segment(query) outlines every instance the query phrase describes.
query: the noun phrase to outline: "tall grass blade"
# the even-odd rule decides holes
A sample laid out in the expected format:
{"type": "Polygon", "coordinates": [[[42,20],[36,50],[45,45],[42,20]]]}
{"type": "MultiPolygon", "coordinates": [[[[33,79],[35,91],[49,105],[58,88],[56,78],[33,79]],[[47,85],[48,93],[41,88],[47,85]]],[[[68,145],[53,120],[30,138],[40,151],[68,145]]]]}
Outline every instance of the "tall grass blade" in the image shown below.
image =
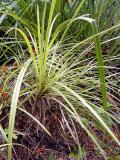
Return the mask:
{"type": "MultiPolygon", "coordinates": [[[[95,47],[97,60],[98,65],[99,75],[101,90],[103,105],[104,110],[107,110],[107,94],[106,87],[105,74],[104,67],[103,58],[101,46],[100,39],[99,35],[98,28],[96,21],[94,19],[87,17],[87,15],[83,16],[81,16],[76,18],[76,20],[84,20],[90,23],[92,27],[93,31],[93,34],[96,36],[92,36],[94,40],[95,47]]],[[[83,42],[80,42],[81,44],[86,42],[86,38],[83,42]]],[[[70,49],[69,53],[71,51],[70,49]]],[[[89,37],[88,39],[90,39],[89,37]]]]}
{"type": "Polygon", "coordinates": [[[8,160],[11,160],[12,158],[12,142],[14,127],[16,113],[18,100],[21,86],[24,76],[25,73],[28,67],[32,61],[31,57],[30,59],[26,61],[20,72],[16,82],[12,98],[12,101],[10,111],[9,123],[8,130],[8,145],[9,143],[8,150],[8,160]]]}
{"type": "Polygon", "coordinates": [[[94,109],[88,104],[84,98],[79,95],[71,89],[65,85],[58,82],[57,83],[58,85],[64,88],[68,91],[81,102],[83,106],[87,108],[97,119],[101,124],[107,131],[118,145],[120,146],[120,141],[119,140],[114,134],[104,121],[94,109]]]}
{"type": "MultiPolygon", "coordinates": [[[[98,63],[99,75],[101,90],[102,95],[103,107],[104,110],[107,111],[107,94],[106,87],[105,74],[104,67],[103,58],[102,51],[101,47],[100,38],[99,36],[96,36],[92,39],[94,39],[95,48],[96,52],[97,62],[98,63]]],[[[96,21],[94,19],[87,17],[82,17],[82,19],[88,22],[92,25],[93,33],[94,35],[98,34],[98,27],[96,21]]]]}
{"type": "Polygon", "coordinates": [[[71,109],[68,109],[70,108],[58,100],[57,99],[53,99],[56,101],[63,107],[69,112],[67,113],[70,113],[73,119],[74,118],[76,120],[87,133],[93,141],[100,151],[103,156],[105,160],[107,160],[107,158],[104,151],[99,144],[96,139],[86,126],[82,121],[80,116],[78,114],[71,102],[62,94],[64,93],[60,93],[62,92],[55,88],[52,89],[55,90],[62,98],[63,96],[63,98],[70,107],[71,109]],[[73,111],[70,110],[72,109],[73,111]]]}

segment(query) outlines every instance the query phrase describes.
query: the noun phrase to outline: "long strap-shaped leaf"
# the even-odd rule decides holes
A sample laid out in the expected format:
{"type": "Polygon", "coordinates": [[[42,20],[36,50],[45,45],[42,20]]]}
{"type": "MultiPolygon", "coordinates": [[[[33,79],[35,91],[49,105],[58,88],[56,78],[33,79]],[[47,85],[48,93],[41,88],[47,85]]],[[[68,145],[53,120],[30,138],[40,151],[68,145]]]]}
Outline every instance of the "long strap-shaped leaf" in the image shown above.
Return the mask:
{"type": "Polygon", "coordinates": [[[29,65],[32,61],[32,60],[31,58],[27,60],[23,66],[20,72],[16,82],[12,98],[12,101],[10,111],[9,123],[8,132],[8,145],[9,143],[8,148],[8,160],[11,160],[12,158],[12,140],[14,128],[15,118],[17,108],[17,104],[19,96],[21,86],[24,76],[25,73],[29,65]]]}
{"type": "Polygon", "coordinates": [[[71,89],[65,85],[61,83],[57,82],[55,83],[62,87],[66,89],[68,91],[82,103],[83,105],[84,106],[94,115],[101,124],[107,131],[118,145],[120,146],[120,141],[118,139],[107,125],[97,112],[88,104],[84,98],[79,95],[71,89]]]}
{"type": "MultiPolygon", "coordinates": [[[[94,37],[94,41],[96,53],[97,60],[99,72],[99,74],[101,89],[102,96],[103,108],[106,112],[107,110],[107,94],[106,85],[105,74],[104,65],[102,52],[100,40],[99,36],[95,36],[97,37],[94,37]]],[[[92,26],[94,34],[97,34],[98,32],[98,28],[96,22],[97,21],[94,21],[90,24],[92,24],[92,26]]]]}
{"type": "Polygon", "coordinates": [[[85,124],[82,122],[81,118],[78,114],[75,108],[70,101],[66,98],[64,94],[56,88],[51,87],[53,88],[52,89],[56,92],[62,97],[63,97],[63,98],[67,104],[70,106],[68,107],[64,104],[58,100],[57,100],[53,98],[55,101],[56,101],[67,110],[68,114],[69,112],[70,114],[81,126],[87,133],[93,141],[100,151],[102,155],[103,155],[105,160],[107,160],[106,156],[104,151],[99,144],[96,139],[92,134],[85,124]]]}
{"type": "Polygon", "coordinates": [[[49,40],[50,34],[49,36],[50,33],[52,21],[54,13],[55,7],[57,1],[56,0],[52,0],[51,3],[51,5],[49,15],[48,23],[46,35],[45,48],[44,55],[44,59],[43,57],[44,61],[42,68],[43,72],[42,74],[43,78],[44,81],[45,77],[46,67],[48,57],[49,49],[48,44],[49,46],[49,40]]]}
{"type": "MultiPolygon", "coordinates": [[[[86,21],[91,24],[93,30],[93,34],[96,36],[92,36],[94,40],[95,47],[97,60],[98,65],[99,75],[101,90],[102,95],[103,107],[104,110],[107,111],[107,94],[106,87],[105,74],[104,67],[103,58],[101,46],[99,33],[98,31],[98,27],[96,21],[93,19],[88,17],[88,15],[83,15],[85,16],[80,16],[74,19],[71,23],[76,20],[82,20],[86,21]]],[[[84,42],[87,40],[82,41],[84,42]]],[[[73,50],[72,48],[71,50],[73,50]]],[[[82,45],[82,42],[81,43],[82,45]]]]}
{"type": "MultiPolygon", "coordinates": [[[[22,84],[25,73],[28,67],[32,61],[32,58],[29,58],[24,64],[20,72],[16,82],[12,98],[12,101],[10,111],[9,125],[8,130],[8,160],[11,160],[12,158],[12,140],[14,128],[15,119],[17,107],[18,100],[21,86],[22,84]]],[[[44,131],[50,135],[50,134],[46,128],[34,117],[29,113],[21,108],[18,109],[25,113],[33,119],[44,131]]]]}
{"type": "MultiPolygon", "coordinates": [[[[99,76],[101,89],[102,97],[103,104],[103,108],[106,112],[107,108],[107,95],[106,86],[105,82],[106,84],[105,78],[105,74],[104,67],[103,58],[101,46],[100,40],[100,36],[96,36],[92,39],[94,39],[94,41],[96,53],[97,60],[99,72],[99,76]]],[[[93,33],[95,36],[98,32],[98,27],[96,21],[94,19],[87,17],[81,16],[80,19],[84,20],[90,23],[92,27],[93,31],[93,33]]]]}

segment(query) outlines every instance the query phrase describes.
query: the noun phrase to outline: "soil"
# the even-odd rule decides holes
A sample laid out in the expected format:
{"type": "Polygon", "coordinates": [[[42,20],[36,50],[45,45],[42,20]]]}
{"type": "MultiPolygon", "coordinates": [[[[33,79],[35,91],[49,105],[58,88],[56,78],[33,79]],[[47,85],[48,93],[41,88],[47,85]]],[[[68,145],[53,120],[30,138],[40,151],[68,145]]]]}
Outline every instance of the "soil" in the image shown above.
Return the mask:
{"type": "MultiPolygon", "coordinates": [[[[39,101],[39,98],[35,101],[24,103],[24,108],[30,113],[34,116],[48,129],[52,136],[53,137],[51,137],[40,128],[30,117],[26,116],[26,114],[18,110],[17,113],[15,124],[15,130],[16,132],[13,138],[13,143],[15,144],[13,148],[13,159],[16,160],[78,160],[78,159],[74,157],[77,157],[77,150],[78,150],[77,146],[72,137],[68,129],[65,125],[63,121],[62,115],[59,104],[55,102],[56,101],[50,99],[48,100],[44,98],[40,99],[39,101]],[[61,124],[66,128],[62,129],[61,124]]],[[[78,135],[82,149],[83,149],[83,156],[84,154],[83,160],[104,160],[104,159],[102,155],[101,156],[98,150],[90,138],[82,128],[75,122],[75,126],[77,131],[78,131],[78,135]]],[[[91,130],[95,133],[101,142],[104,146],[102,147],[106,150],[107,156],[111,158],[111,160],[119,160],[120,151],[117,145],[113,142],[109,136],[104,134],[100,129],[94,127],[94,126],[90,125],[91,130]]],[[[7,128],[8,126],[8,119],[9,107],[8,109],[7,107],[3,109],[1,116],[1,124],[3,128],[7,128]]],[[[7,160],[7,148],[1,150],[1,155],[0,160],[7,160]]],[[[5,143],[2,138],[0,138],[0,142],[1,144],[5,143]]],[[[64,116],[66,117],[69,122],[70,122],[69,118],[66,113],[64,116]]],[[[120,139],[119,135],[116,136],[120,139]]],[[[70,123],[71,128],[73,129],[71,125],[70,123]]]]}

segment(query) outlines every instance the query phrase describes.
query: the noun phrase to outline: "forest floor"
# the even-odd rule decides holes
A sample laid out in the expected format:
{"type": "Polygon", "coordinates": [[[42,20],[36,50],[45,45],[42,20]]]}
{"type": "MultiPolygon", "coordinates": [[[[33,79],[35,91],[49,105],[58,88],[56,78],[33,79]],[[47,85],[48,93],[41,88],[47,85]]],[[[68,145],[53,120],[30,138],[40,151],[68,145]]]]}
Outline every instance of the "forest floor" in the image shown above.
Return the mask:
{"type": "MultiPolygon", "coordinates": [[[[47,101],[44,98],[41,102],[41,100],[37,100],[37,102],[30,102],[28,103],[23,107],[38,119],[48,129],[52,136],[52,137],[49,136],[30,118],[23,113],[21,113],[18,109],[15,124],[15,131],[13,139],[13,143],[15,143],[13,150],[13,159],[16,160],[77,160],[78,152],[77,146],[74,141],[70,133],[66,127],[64,131],[61,126],[62,118],[61,112],[57,103],[52,100],[49,101],[49,106],[47,101]],[[42,107],[39,106],[42,104],[42,107]]],[[[75,124],[76,130],[77,130],[80,143],[82,149],[83,159],[84,160],[104,160],[104,159],[95,145],[82,128],[76,123],[75,124]]],[[[99,138],[100,143],[105,151],[110,160],[120,160],[120,150],[118,146],[114,143],[108,135],[103,133],[100,129],[90,126],[90,128],[95,135],[99,138]]],[[[1,123],[4,128],[8,128],[8,119],[9,107],[8,109],[7,107],[3,109],[1,116],[1,123]]],[[[0,160],[7,160],[7,148],[1,150],[1,156],[0,160]]],[[[116,134],[116,135],[120,140],[120,129],[116,134]]],[[[0,140],[1,144],[5,143],[1,138],[0,140]]]]}

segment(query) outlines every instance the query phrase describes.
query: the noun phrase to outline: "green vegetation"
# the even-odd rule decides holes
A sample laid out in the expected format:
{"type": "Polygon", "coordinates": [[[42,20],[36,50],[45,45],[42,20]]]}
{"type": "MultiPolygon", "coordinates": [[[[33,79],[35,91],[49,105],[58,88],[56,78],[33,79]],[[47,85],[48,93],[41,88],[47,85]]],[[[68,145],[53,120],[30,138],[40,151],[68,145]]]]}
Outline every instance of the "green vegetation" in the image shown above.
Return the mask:
{"type": "MultiPolygon", "coordinates": [[[[12,160],[12,155],[14,158],[14,151],[16,146],[22,147],[23,143],[19,142],[19,135],[26,133],[20,133],[20,129],[15,127],[19,122],[15,119],[22,117],[22,114],[26,114],[29,122],[32,118],[32,123],[36,123],[36,131],[38,127],[43,135],[49,136],[51,140],[54,137],[48,126],[45,122],[46,117],[42,116],[46,111],[45,103],[47,102],[48,110],[52,110],[56,106],[50,104],[52,100],[58,107],[54,112],[61,117],[58,121],[61,125],[61,129],[64,134],[64,139],[68,145],[67,136],[69,134],[73,141],[77,147],[77,151],[70,149],[68,156],[80,160],[85,158],[85,152],[86,148],[83,149],[81,142],[80,132],[78,128],[82,128],[83,133],[85,131],[96,147],[96,154],[100,155],[106,159],[112,158],[106,152],[106,145],[92,129],[93,127],[104,135],[109,136],[111,143],[119,148],[120,146],[119,135],[118,137],[119,130],[118,126],[120,123],[120,102],[119,98],[120,90],[120,56],[119,52],[120,46],[119,42],[120,36],[120,25],[119,21],[120,15],[120,2],[116,0],[45,0],[15,0],[17,1],[0,2],[0,64],[0,110],[1,120],[0,129],[1,141],[1,155],[8,160],[12,160]],[[38,104],[37,112],[43,108],[41,113],[42,121],[31,111],[34,107],[34,102],[38,104]],[[1,121],[6,116],[8,117],[6,124],[1,121]],[[16,142],[14,137],[17,137],[18,141],[16,142]],[[6,113],[6,108],[8,109],[6,113]]],[[[55,159],[52,155],[47,159],[55,159]]],[[[114,153],[113,157],[120,154],[114,153]]],[[[59,126],[55,129],[59,131],[59,126]]]]}

